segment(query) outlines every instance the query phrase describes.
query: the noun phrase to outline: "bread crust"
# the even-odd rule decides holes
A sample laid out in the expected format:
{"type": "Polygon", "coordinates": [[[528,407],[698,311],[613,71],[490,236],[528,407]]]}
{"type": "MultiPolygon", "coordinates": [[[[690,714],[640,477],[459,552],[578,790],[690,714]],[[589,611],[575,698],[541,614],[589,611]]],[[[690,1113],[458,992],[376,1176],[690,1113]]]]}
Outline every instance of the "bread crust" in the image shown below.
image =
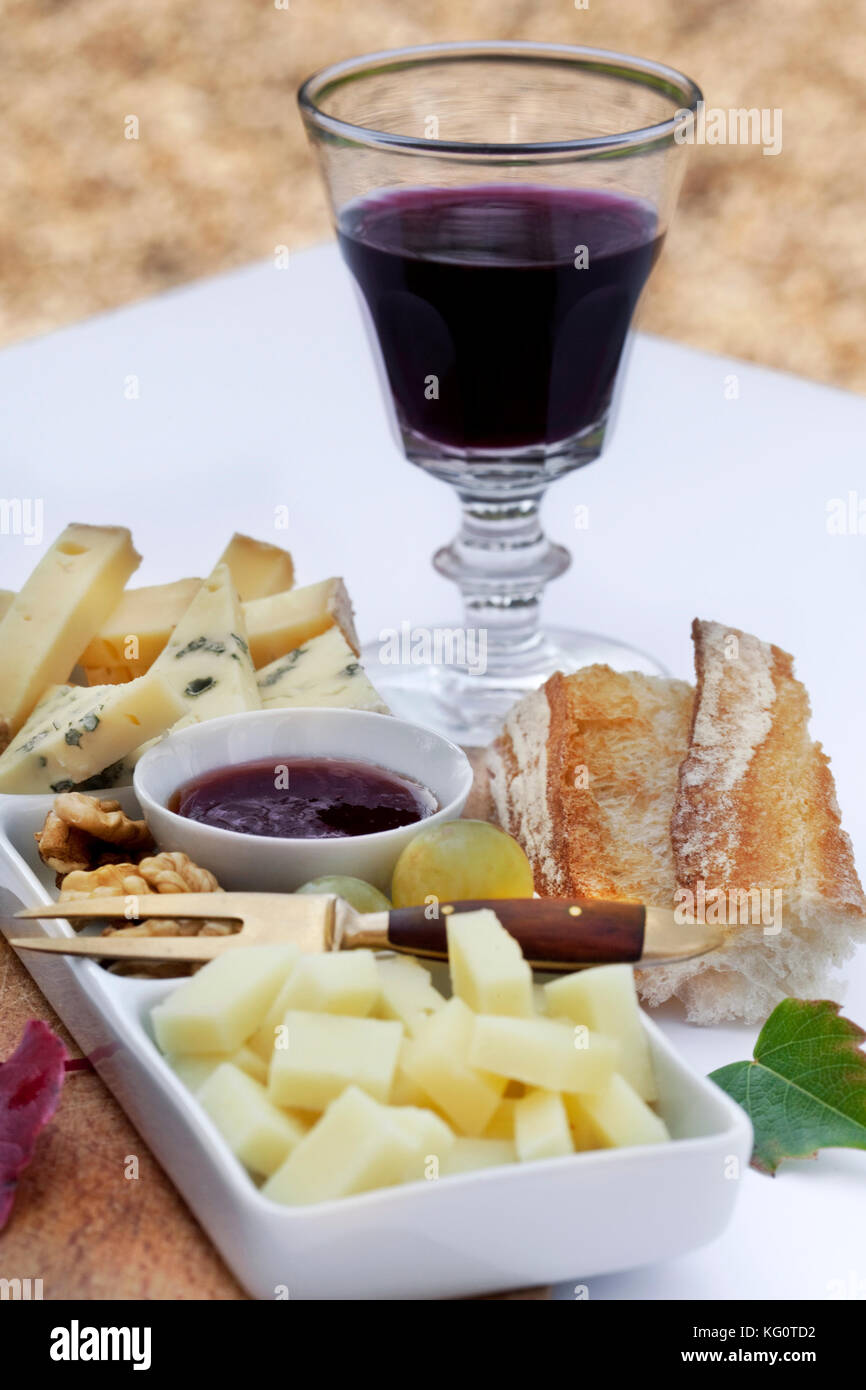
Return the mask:
{"type": "Polygon", "coordinates": [[[808,734],[809,700],[787,653],[735,628],[694,620],[697,692],[685,683],[590,666],[570,676],[557,675],[516,705],[488,754],[494,818],[521,843],[530,860],[538,894],[634,899],[668,908],[713,891],[745,901],[753,889],[766,890],[781,909],[782,930],[767,932],[768,919],[722,915],[726,942],[721,950],[697,959],[637,972],[643,1000],[655,1005],[679,997],[693,1022],[762,1021],[785,995],[811,997],[839,987],[827,974],[845,962],[866,922],[866,904],[849,837],[843,832],[828,758],[808,734]]]}
{"type": "Polygon", "coordinates": [[[738,630],[695,619],[693,626],[697,684],[688,755],[683,761],[670,824],[678,884],[694,891],[700,882],[728,890],[757,886],[819,896],[828,905],[856,920],[866,912],[866,901],[855,867],[850,839],[843,831],[828,759],[807,732],[811,711],[806,689],[793,673],[793,658],[786,652],[738,630]]]}

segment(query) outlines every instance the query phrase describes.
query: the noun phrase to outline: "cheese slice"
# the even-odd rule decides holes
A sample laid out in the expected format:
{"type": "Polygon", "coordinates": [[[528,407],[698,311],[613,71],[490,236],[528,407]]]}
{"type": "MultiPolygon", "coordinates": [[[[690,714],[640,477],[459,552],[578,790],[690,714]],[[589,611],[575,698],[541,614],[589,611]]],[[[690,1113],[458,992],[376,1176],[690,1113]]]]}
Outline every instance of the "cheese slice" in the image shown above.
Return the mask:
{"type": "Polygon", "coordinates": [[[101,687],[59,687],[47,693],[40,712],[30,719],[0,757],[0,793],[44,793],[65,791],[94,778],[103,786],[117,781],[110,768],[121,762],[138,744],[163,732],[183,713],[183,702],[160,673],[153,671],[125,685],[101,687]]]}
{"type": "Polygon", "coordinates": [[[276,594],[291,589],[294,583],[294,567],[292,558],[289,552],[268,542],[260,541],[236,532],[217,563],[226,564],[229,568],[234,585],[242,602],[276,594]]]}
{"type": "Polygon", "coordinates": [[[68,526],[38,564],[0,622],[0,748],[20,729],[47,687],[66,680],[85,646],[118,602],[127,580],[141,562],[126,528],[73,525],[68,526]]]}
{"type": "Polygon", "coordinates": [[[360,662],[339,628],[335,626],[261,669],[256,675],[264,708],[299,707],[344,707],[388,714],[389,710],[370,682],[360,662]]]}
{"type": "Polygon", "coordinates": [[[339,628],[350,647],[357,654],[359,646],[353,620],[351,601],[343,579],[330,578],[319,583],[251,601],[243,606],[253,663],[257,669],[271,663],[334,626],[339,628]]]}
{"type": "Polygon", "coordinates": [[[90,684],[113,683],[119,679],[130,680],[145,673],[163,650],[173,629],[187,610],[202,584],[201,579],[188,578],[171,583],[128,590],[79,658],[90,684]]]}
{"type": "Polygon", "coordinates": [[[241,607],[227,566],[221,563],[202,585],[186,612],[176,626],[165,648],[151,668],[166,679],[183,702],[182,715],[191,716],[197,722],[235,712],[260,708],[261,702],[249,650],[241,607]]]}

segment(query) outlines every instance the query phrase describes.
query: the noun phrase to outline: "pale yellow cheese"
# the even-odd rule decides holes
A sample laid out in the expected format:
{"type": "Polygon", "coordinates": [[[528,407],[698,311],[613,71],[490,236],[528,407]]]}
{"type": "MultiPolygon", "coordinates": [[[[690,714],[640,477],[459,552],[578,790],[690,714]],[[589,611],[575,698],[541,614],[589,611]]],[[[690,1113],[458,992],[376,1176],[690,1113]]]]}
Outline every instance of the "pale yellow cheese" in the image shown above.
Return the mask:
{"type": "Polygon", "coordinates": [[[401,1044],[402,1029],[398,1022],[289,1010],[286,1014],[271,1057],[268,1090],[273,1103],[281,1106],[319,1110],[324,1108],[348,1086],[358,1086],[376,1099],[384,1102],[389,1099],[401,1044]]]}
{"type": "Polygon", "coordinates": [[[20,729],[48,686],[66,681],[87,643],[116,605],[126,583],[140,562],[127,528],[73,525],[67,527],[36,567],[0,621],[0,746],[20,729]]]}
{"type": "Polygon", "coordinates": [[[189,1089],[194,1091],[223,1063],[230,1062],[263,1085],[267,1082],[267,1064],[246,1045],[233,1054],[183,1054],[166,1057],[170,1066],[189,1089]]]}
{"type": "Polygon", "coordinates": [[[122,685],[99,687],[62,687],[52,692],[50,709],[33,715],[0,757],[0,791],[8,793],[43,793],[65,791],[94,778],[97,785],[113,785],[117,780],[117,769],[140,742],[162,733],[183,712],[183,703],[161,674],[154,669],[135,681],[122,685]]]}
{"type": "Polygon", "coordinates": [[[352,651],[357,655],[359,647],[353,619],[351,602],[343,580],[335,577],[307,586],[251,601],[244,605],[244,617],[253,663],[257,669],[276,661],[334,626],[339,628],[352,651]]]}
{"type": "Polygon", "coordinates": [[[189,607],[175,628],[165,648],[150,670],[166,677],[183,701],[186,714],[198,722],[232,713],[260,708],[261,702],[251,659],[240,605],[227,566],[218,564],[211,576],[203,583],[189,607]]]}
{"type": "Polygon", "coordinates": [[[282,989],[265,1025],[278,1023],[288,1010],[321,1012],[362,1017],[369,1015],[381,999],[381,986],[375,958],[371,951],[359,950],[305,955],[298,962],[282,989]],[[271,1016],[279,1010],[276,1020],[271,1016]]]}
{"type": "Polygon", "coordinates": [[[153,1009],[151,1016],[156,1038],[161,1050],[169,1054],[207,1054],[236,1052],[259,1025],[300,953],[296,945],[252,947],[230,951],[212,960],[153,1009]]]}
{"type": "Polygon", "coordinates": [[[442,1118],[424,1106],[392,1105],[389,1112],[414,1147],[412,1156],[403,1173],[403,1181],[434,1180],[439,1177],[455,1142],[454,1132],[442,1118]]]}
{"type": "Polygon", "coordinates": [[[284,1162],[262,1187],[263,1194],[275,1201],[289,1205],[301,1205],[330,1200],[400,1183],[418,1150],[417,1138],[394,1118],[394,1112],[357,1087],[350,1085],[328,1108],[315,1126],[303,1137],[284,1162]]]}
{"type": "Polygon", "coordinates": [[[517,1162],[517,1155],[514,1141],[510,1139],[479,1137],[474,1138],[459,1136],[446,1157],[443,1167],[443,1175],[453,1175],[517,1162]]]}
{"type": "Polygon", "coordinates": [[[608,1039],[583,1029],[577,1033],[568,1024],[546,1019],[530,1019],[482,1015],[475,1018],[472,1038],[468,1050],[468,1060],[471,1065],[504,1078],[516,1079],[528,1085],[560,1091],[579,1092],[598,1092],[606,1085],[613,1073],[618,1059],[618,1047],[608,1039]]]}
{"type": "Polygon", "coordinates": [[[644,1144],[656,1144],[670,1139],[670,1134],[664,1122],[643,1100],[621,1075],[616,1074],[598,1094],[564,1095],[563,1099],[576,1135],[582,1137],[583,1145],[578,1141],[578,1146],[595,1147],[620,1147],[644,1144]],[[591,1136],[595,1143],[587,1142],[587,1136],[591,1136]]]}
{"type": "Polygon", "coordinates": [[[235,532],[218,562],[228,566],[235,587],[242,602],[272,595],[291,589],[294,583],[294,565],[290,553],[275,545],[235,532]]]}
{"type": "Polygon", "coordinates": [[[307,1132],[307,1126],[303,1121],[273,1105],[264,1087],[232,1063],[221,1063],[197,1089],[197,1099],[240,1161],[256,1176],[269,1176],[281,1165],[307,1132]]]}
{"type": "Polygon", "coordinates": [[[645,1101],[654,1101],[658,1095],[648,1039],[639,1007],[632,966],[614,964],[595,967],[560,977],[544,986],[546,1001],[545,1012],[551,1017],[564,1017],[577,1024],[582,1024],[617,1041],[620,1047],[619,1071],[645,1101]]]}
{"type": "Polygon", "coordinates": [[[119,603],[79,657],[79,663],[85,670],[90,684],[128,680],[145,673],[163,650],[170,634],[187,610],[201,587],[201,579],[187,578],[170,583],[127,590],[119,603]]]}
{"type": "Polygon", "coordinates": [[[0,620],[4,617],[16,596],[15,591],[9,590],[0,590],[0,620]]]}
{"type": "Polygon", "coordinates": [[[452,992],[478,1013],[528,1017],[533,1014],[532,971],[522,954],[519,944],[502,926],[492,910],[483,909],[470,912],[455,912],[447,918],[447,935],[452,992]]]}
{"type": "Polygon", "coordinates": [[[483,1137],[487,1138],[508,1139],[514,1139],[515,1123],[515,1107],[517,1103],[517,1098],[504,1095],[490,1121],[484,1131],[483,1137]]]}
{"type": "Polygon", "coordinates": [[[574,1144],[570,1130],[568,1116],[561,1094],[536,1088],[514,1103],[514,1138],[518,1159],[522,1162],[563,1156],[574,1152],[574,1144]]]}
{"type": "Polygon", "coordinates": [[[409,1036],[414,1035],[431,1015],[444,1007],[446,1001],[443,995],[432,986],[430,972],[411,957],[396,956],[382,959],[377,962],[380,985],[380,1000],[377,1011],[383,1018],[400,1020],[409,1036]]]}
{"type": "Polygon", "coordinates": [[[387,714],[389,710],[369,680],[355,652],[346,640],[339,627],[333,626],[323,633],[306,641],[292,651],[258,670],[257,679],[264,708],[317,707],[340,707],[366,710],[387,714]]]}
{"type": "Polygon", "coordinates": [[[474,1016],[461,999],[452,998],[418,1029],[416,1036],[406,1041],[400,1053],[400,1065],[405,1074],[430,1097],[436,1106],[460,1133],[480,1137],[491,1120],[501,1100],[506,1083],[505,1079],[484,1071],[471,1064],[469,1052],[473,1036],[474,1016]]]}

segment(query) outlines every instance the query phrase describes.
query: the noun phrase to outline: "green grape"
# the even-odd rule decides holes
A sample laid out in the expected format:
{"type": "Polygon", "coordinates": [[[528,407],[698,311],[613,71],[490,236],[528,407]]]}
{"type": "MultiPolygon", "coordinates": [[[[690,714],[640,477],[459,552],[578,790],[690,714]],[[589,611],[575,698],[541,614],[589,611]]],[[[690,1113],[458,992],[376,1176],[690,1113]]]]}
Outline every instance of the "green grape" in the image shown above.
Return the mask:
{"type": "Polygon", "coordinates": [[[395,908],[420,905],[432,896],[442,901],[483,898],[532,897],[534,888],[532,870],[522,847],[507,833],[484,821],[461,819],[438,823],[420,831],[402,852],[395,867],[392,885],[392,897],[395,908]]]}
{"type": "Polygon", "coordinates": [[[391,904],[388,898],[374,886],[358,878],[344,875],[320,876],[295,890],[298,894],[335,894],[341,897],[360,913],[368,913],[391,909],[391,904]]]}

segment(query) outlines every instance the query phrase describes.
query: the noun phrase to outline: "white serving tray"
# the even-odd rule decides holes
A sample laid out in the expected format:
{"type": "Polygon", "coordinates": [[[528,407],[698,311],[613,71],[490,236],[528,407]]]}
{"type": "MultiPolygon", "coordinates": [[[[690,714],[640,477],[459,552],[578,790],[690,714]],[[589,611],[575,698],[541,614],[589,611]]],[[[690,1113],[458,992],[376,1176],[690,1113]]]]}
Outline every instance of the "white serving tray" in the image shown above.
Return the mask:
{"type": "MultiPolygon", "coordinates": [[[[173,989],[176,982],[136,980],[110,974],[93,961],[24,953],[26,967],[150,1147],[249,1294],[259,1299],[437,1299],[587,1278],[677,1256],[716,1237],[728,1222],[751,1149],[751,1127],[743,1111],[712,1083],[689,1069],[651,1020],[645,1018],[660,1087],[660,1110],[674,1137],[671,1144],[602,1151],[445,1177],[309,1207],[286,1208],[264,1198],[202,1110],[156,1049],[149,1023],[150,1008],[173,989]]],[[[6,935],[70,935],[65,921],[10,922],[17,909],[54,900],[54,876],[39,860],[33,838],[54,798],[0,796],[0,924],[6,935]]],[[[112,790],[128,811],[136,808],[133,793],[112,790]]]]}

